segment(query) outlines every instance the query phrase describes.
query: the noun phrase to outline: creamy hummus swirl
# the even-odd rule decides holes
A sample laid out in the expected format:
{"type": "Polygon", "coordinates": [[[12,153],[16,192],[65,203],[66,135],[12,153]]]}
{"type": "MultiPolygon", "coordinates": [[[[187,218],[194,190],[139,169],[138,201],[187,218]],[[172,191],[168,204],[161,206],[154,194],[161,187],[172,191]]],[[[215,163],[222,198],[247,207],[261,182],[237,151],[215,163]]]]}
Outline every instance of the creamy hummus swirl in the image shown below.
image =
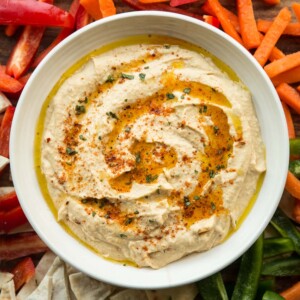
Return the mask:
{"type": "Polygon", "coordinates": [[[77,236],[105,256],[118,260],[129,260],[140,266],[159,268],[190,253],[204,251],[222,242],[244,211],[256,190],[258,178],[265,170],[264,149],[257,120],[249,91],[241,82],[233,80],[215,65],[212,59],[199,52],[175,45],[151,44],[138,44],[120,47],[93,57],[62,83],[47,109],[42,144],[42,171],[47,181],[49,192],[58,212],[58,219],[66,223],[77,236]]]}

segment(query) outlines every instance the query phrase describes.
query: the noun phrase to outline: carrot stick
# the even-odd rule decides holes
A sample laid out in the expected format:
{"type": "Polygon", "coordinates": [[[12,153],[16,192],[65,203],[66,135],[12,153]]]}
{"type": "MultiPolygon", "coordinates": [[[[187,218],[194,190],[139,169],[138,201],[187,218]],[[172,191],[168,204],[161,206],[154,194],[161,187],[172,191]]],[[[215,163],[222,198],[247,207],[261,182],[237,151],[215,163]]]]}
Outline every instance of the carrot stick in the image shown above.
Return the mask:
{"type": "MultiPolygon", "coordinates": [[[[226,14],[227,17],[234,27],[237,32],[239,33],[240,31],[239,19],[238,18],[234,13],[227,9],[228,8],[223,7],[222,9],[224,14],[226,14]]],[[[210,5],[208,1],[206,0],[202,6],[201,8],[203,12],[204,12],[209,15],[216,17],[216,15],[210,5]]]]}
{"type": "Polygon", "coordinates": [[[297,3],[295,2],[291,4],[291,6],[293,10],[294,14],[295,14],[298,21],[299,23],[300,21],[300,3],[297,3]]]}
{"type": "Polygon", "coordinates": [[[300,85],[298,86],[297,87],[296,89],[300,92],[300,85]]]}
{"type": "Polygon", "coordinates": [[[285,116],[287,124],[288,131],[289,137],[290,138],[296,138],[294,125],[290,110],[288,106],[285,102],[281,102],[285,116]]]}
{"type": "MultiPolygon", "coordinates": [[[[289,23],[283,32],[283,35],[300,36],[300,23],[289,23]]],[[[257,27],[260,32],[266,33],[272,24],[272,21],[262,19],[258,19],[257,22],[257,27]]]]}
{"type": "Polygon", "coordinates": [[[282,34],[284,30],[290,21],[291,19],[291,14],[287,7],[284,8],[280,10],[280,11],[274,20],[271,26],[267,32],[258,48],[256,50],[254,54],[254,56],[261,66],[264,66],[268,59],[270,55],[272,50],[282,34]]]}
{"type": "Polygon", "coordinates": [[[269,59],[272,63],[272,61],[277,60],[284,57],[285,55],[281,50],[276,47],[274,47],[271,52],[270,57],[269,55],[269,59]]]}
{"type": "Polygon", "coordinates": [[[279,74],[294,68],[300,65],[300,51],[287,55],[282,58],[272,62],[265,66],[264,69],[270,78],[272,78],[278,75],[279,74]]]}
{"type": "Polygon", "coordinates": [[[295,83],[300,82],[300,66],[294,68],[280,74],[272,78],[271,79],[274,85],[276,86],[284,82],[289,84],[290,83],[295,83]]]}
{"type": "Polygon", "coordinates": [[[300,180],[298,180],[289,170],[288,172],[285,187],[288,192],[294,197],[296,198],[300,198],[300,180]]]}
{"type": "Polygon", "coordinates": [[[300,95],[298,91],[286,83],[280,83],[276,88],[276,90],[281,100],[291,107],[292,108],[298,113],[300,114],[300,95]]]}
{"type": "Polygon", "coordinates": [[[106,17],[117,14],[116,13],[116,8],[114,3],[113,0],[98,0],[99,2],[100,11],[102,16],[102,17],[106,17]]]}
{"type": "Polygon", "coordinates": [[[238,42],[243,45],[243,41],[242,40],[238,33],[230,21],[227,17],[226,13],[224,13],[223,7],[218,0],[207,0],[209,3],[216,16],[219,20],[224,31],[238,42]]]}
{"type": "Polygon", "coordinates": [[[99,2],[98,0],[80,0],[80,3],[92,17],[96,20],[103,18],[100,11],[99,2]]]}
{"type": "Polygon", "coordinates": [[[296,300],[300,299],[300,281],[298,282],[286,290],[280,293],[281,296],[286,300],[296,300]]]}
{"type": "Polygon", "coordinates": [[[280,0],[263,0],[264,2],[265,3],[269,5],[276,5],[280,3],[280,0]]]}
{"type": "Polygon", "coordinates": [[[238,18],[240,27],[240,31],[244,46],[248,49],[250,49],[257,48],[260,44],[260,35],[257,29],[254,13],[253,8],[252,0],[237,0],[237,4],[238,18]]]}
{"type": "Polygon", "coordinates": [[[9,37],[13,36],[19,27],[19,25],[11,24],[10,24],[6,26],[5,31],[5,35],[9,37]]]}

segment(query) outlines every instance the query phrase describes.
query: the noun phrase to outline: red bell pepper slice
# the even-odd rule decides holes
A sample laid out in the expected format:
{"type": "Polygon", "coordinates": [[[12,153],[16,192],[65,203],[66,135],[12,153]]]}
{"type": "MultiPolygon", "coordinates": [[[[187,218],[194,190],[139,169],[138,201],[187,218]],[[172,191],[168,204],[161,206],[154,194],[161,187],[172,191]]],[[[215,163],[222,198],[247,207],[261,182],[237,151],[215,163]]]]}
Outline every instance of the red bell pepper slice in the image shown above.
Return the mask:
{"type": "Polygon", "coordinates": [[[15,287],[16,292],[17,291],[35,275],[35,267],[33,262],[31,258],[27,257],[23,259],[18,263],[15,266],[10,272],[14,275],[13,279],[15,287]]]}
{"type": "Polygon", "coordinates": [[[76,16],[75,25],[76,30],[77,30],[91,23],[91,18],[87,11],[85,9],[82,5],[80,5],[77,12],[76,16]]]}
{"type": "Polygon", "coordinates": [[[29,26],[25,26],[25,27],[21,35],[10,56],[6,67],[6,71],[8,75],[12,76],[17,79],[26,72],[29,68],[33,58],[37,51],[44,33],[46,27],[29,26]]]}
{"type": "Polygon", "coordinates": [[[25,25],[48,26],[52,26],[73,28],[74,24],[74,18],[67,12],[51,4],[40,2],[33,0],[0,0],[0,24],[14,24],[25,25]]]}
{"type": "Polygon", "coordinates": [[[175,7],[186,4],[189,4],[197,1],[199,0],[171,0],[170,2],[170,6],[175,7]]]}
{"type": "Polygon", "coordinates": [[[2,122],[1,121],[0,134],[0,155],[5,156],[3,157],[9,158],[9,144],[11,127],[14,114],[15,110],[15,107],[11,106],[10,106],[6,109],[2,122]]]}
{"type": "Polygon", "coordinates": [[[144,4],[140,2],[137,0],[123,0],[124,4],[125,3],[134,9],[139,10],[148,10],[167,11],[177,13],[184,15],[185,15],[196,18],[196,19],[203,20],[202,16],[198,14],[193,13],[186,10],[175,7],[171,7],[169,4],[163,3],[154,3],[144,4]]]}
{"type": "Polygon", "coordinates": [[[18,206],[19,206],[19,202],[15,191],[13,191],[11,192],[0,196],[0,211],[7,211],[12,209],[18,206]]]}
{"type": "Polygon", "coordinates": [[[0,235],[0,260],[11,260],[22,257],[27,256],[34,254],[45,252],[49,249],[38,236],[35,232],[25,232],[27,233],[22,233],[6,235],[0,235]]]}
{"type": "Polygon", "coordinates": [[[220,20],[219,22],[218,18],[215,17],[210,15],[203,15],[203,20],[207,23],[217,28],[221,27],[220,26],[220,20]]]}
{"type": "Polygon", "coordinates": [[[5,231],[3,232],[7,233],[16,228],[28,222],[26,217],[20,205],[18,205],[18,206],[8,211],[0,211],[0,231],[5,231]]]}
{"type": "Polygon", "coordinates": [[[23,83],[22,85],[19,81],[12,77],[6,74],[0,69],[0,91],[10,93],[16,93],[22,90],[23,88],[23,83]]]}

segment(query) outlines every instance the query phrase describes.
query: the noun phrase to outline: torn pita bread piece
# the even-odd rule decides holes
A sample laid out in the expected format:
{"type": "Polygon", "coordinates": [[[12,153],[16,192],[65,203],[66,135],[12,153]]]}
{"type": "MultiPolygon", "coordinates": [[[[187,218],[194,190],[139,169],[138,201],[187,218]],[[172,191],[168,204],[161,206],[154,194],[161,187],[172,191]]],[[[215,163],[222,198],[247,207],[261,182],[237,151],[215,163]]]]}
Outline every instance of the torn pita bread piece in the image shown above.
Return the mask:
{"type": "Polygon", "coordinates": [[[178,300],[186,300],[195,299],[196,295],[198,294],[198,290],[196,284],[189,284],[183,286],[172,288],[156,290],[146,290],[147,298],[149,300],[163,300],[167,299],[178,300]]]}
{"type": "Polygon", "coordinates": [[[145,292],[146,291],[141,290],[129,289],[125,289],[110,297],[109,300],[148,300],[147,296],[145,292]]]}
{"type": "Polygon", "coordinates": [[[117,288],[111,285],[101,282],[89,277],[86,275],[80,272],[77,273],[71,274],[69,277],[71,290],[72,290],[74,294],[77,299],[102,300],[107,299],[117,288]]]}
{"type": "Polygon", "coordinates": [[[15,300],[16,298],[15,294],[15,290],[14,281],[12,280],[10,280],[2,286],[0,296],[0,300],[15,300]]]}
{"type": "Polygon", "coordinates": [[[19,300],[23,300],[27,298],[36,289],[43,279],[53,263],[56,256],[53,252],[49,251],[47,251],[42,257],[37,265],[35,269],[35,276],[27,283],[21,288],[17,295],[17,299],[19,300]]]}
{"type": "Polygon", "coordinates": [[[13,279],[13,274],[12,274],[8,272],[0,272],[0,290],[1,290],[3,285],[7,283],[11,280],[13,279]]]}

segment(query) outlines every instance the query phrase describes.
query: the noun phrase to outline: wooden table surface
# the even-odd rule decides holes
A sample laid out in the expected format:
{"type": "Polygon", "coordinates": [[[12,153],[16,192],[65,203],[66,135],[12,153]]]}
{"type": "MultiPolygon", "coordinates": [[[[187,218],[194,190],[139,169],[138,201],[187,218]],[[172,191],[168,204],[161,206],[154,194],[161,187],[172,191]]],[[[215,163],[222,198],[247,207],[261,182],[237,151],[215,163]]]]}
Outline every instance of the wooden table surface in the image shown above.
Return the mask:
{"type": "MultiPolygon", "coordinates": [[[[269,6],[264,4],[263,0],[253,0],[256,18],[272,19],[283,6],[291,7],[291,3],[300,0],[281,0],[282,4],[274,6],[269,6]]],[[[5,65],[12,49],[18,38],[18,34],[12,37],[6,37],[4,33],[4,26],[0,26],[0,65],[5,65]]],[[[293,37],[283,36],[280,40],[277,45],[285,54],[300,51],[300,37],[293,37]]],[[[45,33],[39,52],[48,46],[60,30],[56,28],[48,28],[45,33]]],[[[196,13],[202,14],[201,10],[201,6],[205,0],[201,0],[191,5],[186,5],[182,7],[196,13]]],[[[123,0],[115,0],[117,8],[117,12],[121,13],[133,10],[121,1],[123,0]]],[[[55,4],[67,10],[72,0],[54,0],[55,4]]],[[[297,136],[300,136],[300,115],[293,114],[293,118],[296,128],[297,136]]],[[[235,11],[235,1],[229,0],[220,0],[226,7],[235,11]]],[[[0,179],[0,187],[9,184],[13,184],[8,179],[8,173],[7,176],[2,176],[0,179]]],[[[297,20],[293,15],[293,21],[297,20]]]]}

